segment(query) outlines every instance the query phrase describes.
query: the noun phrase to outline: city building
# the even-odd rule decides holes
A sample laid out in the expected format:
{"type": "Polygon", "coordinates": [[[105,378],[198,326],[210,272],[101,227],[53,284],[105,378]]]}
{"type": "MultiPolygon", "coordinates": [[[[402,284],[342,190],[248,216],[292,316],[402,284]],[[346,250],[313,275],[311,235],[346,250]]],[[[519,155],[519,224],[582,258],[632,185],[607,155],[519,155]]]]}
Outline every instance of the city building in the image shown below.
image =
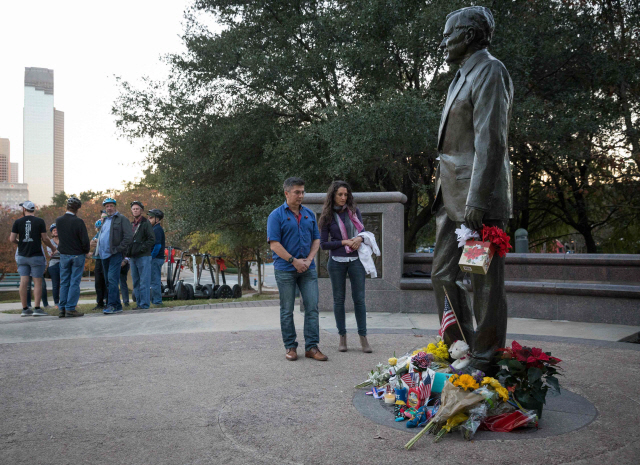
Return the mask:
{"type": "Polygon", "coordinates": [[[28,185],[23,183],[18,183],[0,182],[0,205],[2,206],[16,209],[19,208],[19,204],[26,200],[30,200],[29,194],[28,185]]]}
{"type": "Polygon", "coordinates": [[[19,165],[17,162],[13,162],[11,163],[10,164],[10,178],[9,182],[14,183],[18,183],[19,181],[19,165]]]}
{"type": "Polygon", "coordinates": [[[5,138],[0,138],[0,182],[9,182],[11,179],[11,173],[10,150],[10,143],[9,139],[5,138]]]}
{"type": "Polygon", "coordinates": [[[54,108],[54,71],[49,69],[25,67],[23,129],[23,182],[31,186],[29,199],[37,205],[49,205],[53,196],[64,190],[64,113],[54,108]]]}

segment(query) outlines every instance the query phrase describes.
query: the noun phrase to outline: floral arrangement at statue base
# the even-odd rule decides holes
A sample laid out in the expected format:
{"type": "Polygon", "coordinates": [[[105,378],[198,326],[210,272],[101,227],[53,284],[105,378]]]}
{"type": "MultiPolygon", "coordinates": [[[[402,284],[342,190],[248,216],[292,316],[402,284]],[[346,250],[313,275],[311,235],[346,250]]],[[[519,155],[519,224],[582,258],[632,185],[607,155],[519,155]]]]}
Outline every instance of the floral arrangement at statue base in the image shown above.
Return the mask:
{"type": "Polygon", "coordinates": [[[544,397],[549,389],[559,390],[559,384],[556,378],[558,359],[540,349],[523,347],[514,341],[511,348],[499,349],[501,359],[498,364],[501,369],[495,378],[485,376],[484,372],[476,371],[470,374],[454,371],[453,376],[445,372],[452,371],[446,343],[441,341],[413,351],[398,358],[394,355],[386,364],[379,363],[365,381],[355,388],[372,387],[370,394],[386,403],[394,403],[395,422],[405,421],[408,428],[424,427],[404,446],[409,450],[424,434],[433,433],[437,442],[450,432],[459,431],[465,440],[472,440],[478,429],[499,432],[508,432],[521,427],[536,427],[542,412],[544,397]]]}
{"type": "Polygon", "coordinates": [[[537,411],[540,418],[547,394],[550,389],[559,393],[558,365],[562,360],[551,356],[551,352],[544,352],[539,348],[524,347],[514,340],[511,347],[499,349],[503,359],[497,363],[502,369],[498,372],[497,376],[504,380],[505,386],[513,391],[514,400],[523,408],[537,411]]]}

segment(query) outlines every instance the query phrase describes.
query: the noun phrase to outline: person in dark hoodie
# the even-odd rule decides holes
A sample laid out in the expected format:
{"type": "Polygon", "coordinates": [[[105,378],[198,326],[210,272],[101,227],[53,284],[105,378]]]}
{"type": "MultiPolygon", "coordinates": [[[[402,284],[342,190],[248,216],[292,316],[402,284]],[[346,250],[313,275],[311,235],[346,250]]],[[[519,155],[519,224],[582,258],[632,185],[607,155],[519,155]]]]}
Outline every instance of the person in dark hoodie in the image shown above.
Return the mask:
{"type": "Polygon", "coordinates": [[[98,253],[102,262],[104,273],[106,277],[108,290],[107,306],[103,311],[104,314],[113,314],[122,312],[122,305],[119,295],[119,289],[120,271],[124,256],[130,245],[132,240],[132,233],[131,224],[128,219],[117,211],[116,200],[111,198],[107,198],[103,202],[107,215],[103,220],[103,222],[98,239],[98,253]]]}
{"type": "Polygon", "coordinates": [[[80,285],[86,257],[90,250],[90,242],[86,226],[83,220],[78,217],[77,213],[82,204],[79,199],[72,197],[67,200],[67,212],[56,220],[55,224],[57,229],[59,242],[58,247],[60,254],[60,282],[59,317],[80,317],[84,314],[75,310],[80,294],[80,285]]]}
{"type": "Polygon", "coordinates": [[[140,201],[133,201],[131,204],[131,210],[134,219],[132,223],[132,230],[133,238],[127,254],[130,260],[131,270],[135,296],[137,305],[134,309],[148,309],[150,305],[151,261],[151,254],[155,244],[155,236],[152,225],[148,219],[143,216],[144,206],[140,201]]]}

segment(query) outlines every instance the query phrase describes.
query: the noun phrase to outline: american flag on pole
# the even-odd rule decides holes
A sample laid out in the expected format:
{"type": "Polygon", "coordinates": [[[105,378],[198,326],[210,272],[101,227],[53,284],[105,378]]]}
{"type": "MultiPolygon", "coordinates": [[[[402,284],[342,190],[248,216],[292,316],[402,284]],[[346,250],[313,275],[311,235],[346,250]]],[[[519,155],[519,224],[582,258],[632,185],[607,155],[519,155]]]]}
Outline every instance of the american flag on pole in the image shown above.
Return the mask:
{"type": "Polygon", "coordinates": [[[401,378],[404,383],[410,388],[411,388],[415,387],[415,383],[413,380],[412,374],[411,373],[407,373],[403,375],[402,374],[401,378]]]}
{"type": "Polygon", "coordinates": [[[429,399],[431,392],[431,377],[429,372],[427,370],[426,376],[422,382],[419,387],[419,391],[421,400],[421,405],[426,405],[429,399]]]}
{"type": "Polygon", "coordinates": [[[439,332],[440,337],[442,338],[446,329],[450,326],[456,323],[456,318],[454,313],[451,307],[447,296],[445,295],[444,307],[444,311],[439,332]]]}

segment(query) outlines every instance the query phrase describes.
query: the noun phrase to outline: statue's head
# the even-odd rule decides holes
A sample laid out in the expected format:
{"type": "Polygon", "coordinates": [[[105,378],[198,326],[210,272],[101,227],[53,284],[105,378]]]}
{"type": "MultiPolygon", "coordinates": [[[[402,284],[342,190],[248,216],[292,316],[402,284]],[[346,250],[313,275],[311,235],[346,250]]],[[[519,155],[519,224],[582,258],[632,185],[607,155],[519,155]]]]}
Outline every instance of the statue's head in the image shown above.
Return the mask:
{"type": "Polygon", "coordinates": [[[460,9],[448,14],[440,47],[447,52],[445,59],[449,64],[458,64],[477,50],[487,47],[491,42],[493,36],[495,25],[494,19],[491,12],[488,8],[479,6],[473,6],[460,9]]]}

